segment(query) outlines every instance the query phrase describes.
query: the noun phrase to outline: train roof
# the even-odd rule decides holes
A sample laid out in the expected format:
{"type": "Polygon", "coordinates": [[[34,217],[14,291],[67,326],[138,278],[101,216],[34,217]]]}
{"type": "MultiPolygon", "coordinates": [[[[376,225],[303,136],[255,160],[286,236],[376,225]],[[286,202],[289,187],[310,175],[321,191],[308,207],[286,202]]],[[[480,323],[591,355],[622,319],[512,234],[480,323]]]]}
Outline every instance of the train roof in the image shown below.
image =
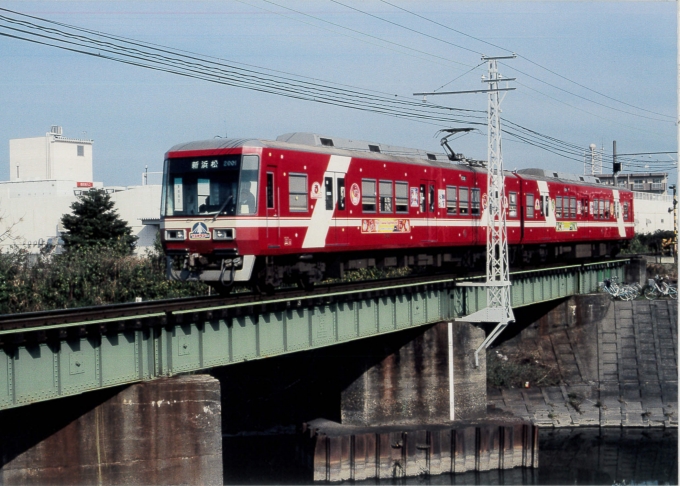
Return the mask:
{"type": "MultiPolygon", "coordinates": [[[[318,134],[305,132],[293,132],[281,135],[275,140],[270,140],[255,138],[217,138],[178,144],[172,147],[168,152],[214,150],[244,147],[277,148],[285,150],[308,151],[333,155],[357,156],[358,151],[361,158],[451,168],[472,172],[485,172],[487,168],[449,161],[447,154],[365,141],[323,136],[318,134]]],[[[516,174],[525,179],[548,180],[555,180],[560,182],[602,186],[600,180],[594,176],[580,175],[535,168],[517,170],[516,174]]],[[[513,176],[512,172],[506,171],[506,176],[513,176]]]]}
{"type": "Polygon", "coordinates": [[[208,150],[215,150],[244,147],[274,148],[288,150],[304,151],[334,155],[356,156],[359,151],[361,158],[450,168],[454,165],[456,169],[474,172],[486,170],[481,167],[472,167],[468,165],[449,161],[447,154],[429,152],[424,150],[332,137],[325,137],[317,134],[301,132],[295,132],[282,135],[275,140],[269,140],[253,138],[218,138],[178,144],[170,148],[168,152],[208,150]]]}

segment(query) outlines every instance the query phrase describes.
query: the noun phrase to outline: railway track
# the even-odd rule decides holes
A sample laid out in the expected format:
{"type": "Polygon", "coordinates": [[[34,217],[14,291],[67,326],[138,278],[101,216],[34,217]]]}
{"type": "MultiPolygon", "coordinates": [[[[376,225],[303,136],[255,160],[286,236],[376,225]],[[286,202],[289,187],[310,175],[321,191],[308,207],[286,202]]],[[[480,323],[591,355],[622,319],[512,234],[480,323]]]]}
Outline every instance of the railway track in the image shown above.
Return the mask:
{"type": "MultiPolygon", "coordinates": [[[[484,277],[479,274],[440,274],[421,276],[409,276],[386,280],[370,280],[355,282],[318,285],[312,290],[290,289],[278,289],[275,295],[263,295],[250,292],[238,293],[227,296],[206,296],[116,304],[15,314],[0,315],[0,341],[6,341],[2,336],[24,332],[65,332],[69,328],[79,328],[81,333],[87,332],[85,328],[99,325],[99,332],[105,332],[111,328],[115,330],[131,326],[141,328],[143,321],[160,325],[182,321],[182,315],[201,313],[210,319],[216,314],[225,316],[229,313],[245,314],[255,306],[289,308],[355,298],[356,294],[367,293],[387,296],[412,291],[414,287],[440,286],[453,287],[459,281],[484,277]]],[[[545,268],[532,268],[512,271],[510,275],[536,272],[550,272],[568,268],[603,264],[622,259],[545,268]]]]}

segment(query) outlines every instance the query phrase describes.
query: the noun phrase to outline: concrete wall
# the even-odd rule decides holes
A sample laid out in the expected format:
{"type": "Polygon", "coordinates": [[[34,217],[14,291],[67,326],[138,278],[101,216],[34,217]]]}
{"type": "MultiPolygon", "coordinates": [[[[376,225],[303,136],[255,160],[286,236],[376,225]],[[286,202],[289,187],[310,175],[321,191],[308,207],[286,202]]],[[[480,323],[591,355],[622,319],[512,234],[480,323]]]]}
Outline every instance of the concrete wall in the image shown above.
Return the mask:
{"type": "Polygon", "coordinates": [[[644,199],[636,193],[634,201],[634,217],[635,225],[634,227],[635,233],[653,233],[659,230],[668,230],[672,231],[674,229],[673,220],[673,212],[669,213],[668,209],[673,207],[671,196],[663,196],[656,198],[652,195],[644,195],[648,199],[644,199]]]}
{"type": "Polygon", "coordinates": [[[9,140],[10,158],[10,181],[52,180],[72,180],[82,182],[93,182],[92,141],[65,138],[49,133],[42,137],[9,140]],[[78,146],[82,147],[83,155],[78,156],[78,146]]]}
{"type": "MultiPolygon", "coordinates": [[[[66,181],[50,180],[48,181],[14,182],[0,183],[0,250],[8,250],[11,246],[16,245],[33,253],[38,253],[42,244],[59,236],[59,227],[62,215],[72,213],[71,204],[77,200],[76,191],[81,191],[76,186],[76,181],[66,181]],[[7,231],[11,232],[3,239],[1,235],[7,231]]],[[[131,226],[133,233],[138,236],[137,253],[142,253],[153,245],[157,231],[155,227],[142,225],[141,218],[159,218],[160,211],[161,185],[150,185],[148,186],[132,186],[110,194],[119,216],[131,226]]],[[[95,187],[101,187],[101,183],[94,183],[95,187]]]]}
{"type": "Polygon", "coordinates": [[[193,375],[153,381],[110,390],[105,390],[0,412],[0,485],[22,484],[194,484],[223,485],[222,462],[222,443],[219,381],[206,375],[193,375]]]}

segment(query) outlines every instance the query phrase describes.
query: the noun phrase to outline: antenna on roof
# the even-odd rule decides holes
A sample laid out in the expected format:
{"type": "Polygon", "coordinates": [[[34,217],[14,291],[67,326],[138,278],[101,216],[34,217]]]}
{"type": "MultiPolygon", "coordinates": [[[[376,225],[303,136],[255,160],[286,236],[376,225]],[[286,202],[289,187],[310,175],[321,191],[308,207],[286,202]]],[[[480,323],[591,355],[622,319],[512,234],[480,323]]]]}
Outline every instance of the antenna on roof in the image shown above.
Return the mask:
{"type": "Polygon", "coordinates": [[[456,154],[451,148],[448,143],[448,138],[458,133],[464,132],[466,133],[475,129],[473,128],[453,128],[449,129],[443,129],[438,131],[437,134],[444,132],[448,133],[448,135],[444,136],[440,141],[441,146],[443,147],[450,161],[460,161],[465,159],[464,154],[456,154]]]}

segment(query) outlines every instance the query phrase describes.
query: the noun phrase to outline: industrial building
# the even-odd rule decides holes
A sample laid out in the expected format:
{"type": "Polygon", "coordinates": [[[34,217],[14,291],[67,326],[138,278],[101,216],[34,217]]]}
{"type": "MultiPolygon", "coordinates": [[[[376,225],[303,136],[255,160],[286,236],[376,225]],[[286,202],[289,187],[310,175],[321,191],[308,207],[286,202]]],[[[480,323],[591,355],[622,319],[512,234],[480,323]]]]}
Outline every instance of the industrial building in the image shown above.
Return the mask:
{"type": "Polygon", "coordinates": [[[64,137],[61,126],[53,126],[44,136],[9,140],[10,181],[0,182],[0,251],[16,246],[37,254],[44,245],[57,246],[63,229],[60,225],[62,216],[71,212],[71,205],[83,192],[93,188],[102,188],[111,194],[111,198],[120,217],[127,222],[137,237],[137,253],[143,254],[155,241],[157,226],[142,223],[158,221],[160,213],[161,185],[145,185],[121,187],[105,187],[102,182],[93,182],[93,140],[64,137]]]}

